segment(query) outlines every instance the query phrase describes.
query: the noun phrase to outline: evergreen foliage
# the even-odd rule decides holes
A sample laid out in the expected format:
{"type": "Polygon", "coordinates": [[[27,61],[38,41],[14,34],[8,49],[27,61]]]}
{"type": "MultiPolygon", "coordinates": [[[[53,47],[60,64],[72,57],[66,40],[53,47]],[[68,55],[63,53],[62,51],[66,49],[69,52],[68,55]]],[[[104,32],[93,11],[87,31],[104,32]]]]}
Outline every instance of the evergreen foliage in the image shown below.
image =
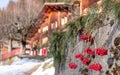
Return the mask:
{"type": "Polygon", "coordinates": [[[104,13],[105,11],[107,16],[107,13],[111,12],[114,16],[115,14],[115,18],[120,19],[120,2],[118,2],[115,0],[103,0],[103,3],[102,3],[104,7],[104,13]]]}
{"type": "Polygon", "coordinates": [[[55,65],[59,65],[56,63],[63,63],[65,58],[65,47],[66,49],[65,45],[66,47],[66,42],[65,44],[66,40],[65,32],[53,32],[50,42],[51,44],[50,49],[50,53],[53,55],[54,59],[55,65]]]}
{"type": "Polygon", "coordinates": [[[66,53],[66,48],[68,43],[71,43],[71,46],[74,47],[75,39],[77,35],[78,31],[78,29],[79,31],[81,27],[80,23],[80,19],[77,19],[77,21],[73,22],[70,23],[65,26],[68,28],[68,31],[61,31],[59,32],[55,31],[53,32],[51,37],[50,40],[50,53],[53,55],[54,59],[54,64],[55,66],[59,64],[57,63],[61,63],[64,64],[65,62],[65,53],[66,55],[65,51],[66,53]]]}
{"type": "Polygon", "coordinates": [[[91,30],[92,32],[97,26],[97,28],[105,25],[103,24],[105,23],[103,23],[106,18],[108,18],[109,15],[113,15],[116,19],[120,19],[120,2],[118,2],[115,0],[103,0],[101,5],[100,6],[102,6],[103,7],[102,12],[99,12],[99,4],[98,6],[97,3],[96,3],[92,5],[87,9],[89,9],[86,15],[82,18],[83,20],[83,25],[85,25],[85,29],[87,30],[91,30]]]}

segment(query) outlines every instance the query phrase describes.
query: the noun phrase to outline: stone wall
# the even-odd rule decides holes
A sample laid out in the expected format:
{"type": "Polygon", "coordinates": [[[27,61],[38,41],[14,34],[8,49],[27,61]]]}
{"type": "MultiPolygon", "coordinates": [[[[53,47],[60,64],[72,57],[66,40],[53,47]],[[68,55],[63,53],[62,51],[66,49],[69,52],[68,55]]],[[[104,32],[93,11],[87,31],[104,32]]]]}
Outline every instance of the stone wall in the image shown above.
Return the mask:
{"type": "Polygon", "coordinates": [[[105,20],[103,25],[97,29],[96,28],[92,34],[92,36],[94,36],[95,37],[94,42],[94,43],[90,45],[90,43],[86,43],[85,41],[80,41],[79,38],[81,34],[78,35],[76,39],[77,39],[76,42],[76,46],[75,44],[74,51],[68,43],[68,50],[66,51],[67,53],[66,58],[66,62],[64,68],[61,69],[59,74],[58,72],[57,74],[57,70],[55,74],[56,75],[119,75],[120,73],[120,59],[119,61],[120,53],[120,37],[119,39],[120,35],[120,20],[118,21],[117,21],[112,17],[110,17],[105,20]],[[79,59],[75,59],[74,55],[78,53],[82,53],[84,54],[83,50],[87,47],[90,46],[91,46],[92,49],[99,48],[97,47],[102,47],[108,50],[108,54],[104,56],[101,56],[95,55],[95,58],[90,59],[92,60],[91,63],[100,63],[102,65],[102,69],[99,73],[99,71],[90,70],[87,65],[83,65],[79,59]],[[75,69],[70,69],[68,66],[69,62],[73,62],[79,66],[75,69]],[[115,40],[116,38],[116,42],[115,40]],[[118,45],[115,45],[116,44],[118,45]]]}

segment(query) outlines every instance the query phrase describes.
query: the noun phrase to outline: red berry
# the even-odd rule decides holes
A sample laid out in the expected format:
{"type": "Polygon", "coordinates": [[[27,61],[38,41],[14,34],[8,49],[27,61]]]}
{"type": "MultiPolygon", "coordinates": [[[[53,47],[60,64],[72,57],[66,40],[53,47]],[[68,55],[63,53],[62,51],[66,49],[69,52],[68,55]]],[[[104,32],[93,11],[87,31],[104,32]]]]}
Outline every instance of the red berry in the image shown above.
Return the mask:
{"type": "Polygon", "coordinates": [[[75,57],[76,58],[80,58],[78,59],[83,60],[83,55],[79,53],[80,54],[76,54],[75,57]]]}
{"type": "Polygon", "coordinates": [[[97,48],[93,51],[95,51],[95,53],[101,56],[107,55],[107,51],[109,51],[103,48],[97,48]]]}
{"type": "Polygon", "coordinates": [[[93,64],[89,65],[89,68],[96,71],[101,71],[102,67],[101,64],[97,63],[98,64],[93,64]]]}
{"type": "Polygon", "coordinates": [[[86,58],[84,58],[82,62],[84,64],[88,64],[90,61],[90,59],[86,58]]]}
{"type": "Polygon", "coordinates": [[[71,62],[67,65],[69,65],[69,68],[74,69],[76,69],[78,67],[75,63],[71,62]]]}
{"type": "Polygon", "coordinates": [[[94,50],[93,52],[90,47],[87,48],[83,51],[85,52],[89,55],[93,55],[94,54],[94,50]]]}
{"type": "Polygon", "coordinates": [[[94,40],[94,38],[90,36],[85,35],[81,35],[83,36],[80,36],[80,40],[84,40],[88,42],[93,42],[94,40]]]}

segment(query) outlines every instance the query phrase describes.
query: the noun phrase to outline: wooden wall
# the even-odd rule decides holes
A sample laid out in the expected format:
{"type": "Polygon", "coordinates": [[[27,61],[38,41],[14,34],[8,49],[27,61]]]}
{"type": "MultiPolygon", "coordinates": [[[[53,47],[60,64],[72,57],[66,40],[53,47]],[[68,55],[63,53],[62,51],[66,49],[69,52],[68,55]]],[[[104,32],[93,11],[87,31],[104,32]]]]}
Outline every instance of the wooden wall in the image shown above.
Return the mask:
{"type": "Polygon", "coordinates": [[[89,6],[101,0],[80,0],[81,4],[80,2],[81,8],[80,9],[80,13],[83,14],[84,9],[88,8],[89,6]]]}

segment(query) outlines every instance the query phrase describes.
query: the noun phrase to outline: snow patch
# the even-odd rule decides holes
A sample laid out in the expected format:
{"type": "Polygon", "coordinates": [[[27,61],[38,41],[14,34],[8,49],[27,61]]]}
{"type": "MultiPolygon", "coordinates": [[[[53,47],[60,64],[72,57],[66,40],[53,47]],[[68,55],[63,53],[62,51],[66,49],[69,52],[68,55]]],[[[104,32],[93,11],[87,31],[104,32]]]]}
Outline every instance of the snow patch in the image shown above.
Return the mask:
{"type": "Polygon", "coordinates": [[[37,65],[41,63],[36,60],[32,59],[25,58],[20,60],[16,62],[15,62],[10,65],[8,65],[0,66],[0,75],[26,75],[25,72],[26,72],[33,68],[37,65]]]}
{"type": "Polygon", "coordinates": [[[36,71],[31,74],[32,75],[41,75],[39,74],[44,75],[54,75],[55,69],[52,65],[52,67],[47,67],[48,68],[44,70],[43,67],[44,65],[45,67],[45,63],[49,63],[48,64],[47,66],[51,65],[52,63],[53,65],[53,59],[48,59],[50,60],[47,60],[41,64],[41,65],[36,71]]]}
{"type": "Polygon", "coordinates": [[[8,65],[0,66],[0,75],[29,75],[25,73],[27,72],[35,67],[35,66],[40,65],[40,66],[36,71],[31,74],[32,75],[54,75],[54,72],[55,70],[53,66],[53,58],[47,59],[44,61],[40,61],[33,59],[23,58],[25,59],[22,59],[13,63],[10,65],[8,65]],[[46,65],[47,62],[47,67],[46,65]]]}

